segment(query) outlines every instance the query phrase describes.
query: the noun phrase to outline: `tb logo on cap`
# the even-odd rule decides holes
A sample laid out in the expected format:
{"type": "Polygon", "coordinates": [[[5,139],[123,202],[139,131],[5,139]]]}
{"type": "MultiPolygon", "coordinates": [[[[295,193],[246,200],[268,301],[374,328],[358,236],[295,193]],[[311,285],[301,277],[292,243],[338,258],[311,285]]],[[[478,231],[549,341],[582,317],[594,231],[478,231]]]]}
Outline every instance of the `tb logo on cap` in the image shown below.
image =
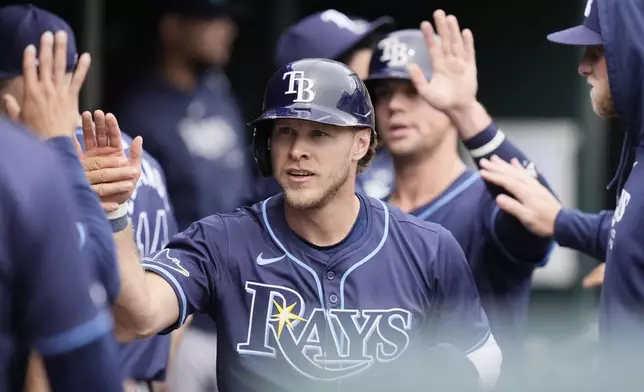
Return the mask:
{"type": "Polygon", "coordinates": [[[382,50],[380,61],[387,63],[388,67],[392,67],[396,68],[405,66],[409,61],[409,49],[406,43],[399,41],[395,36],[381,40],[378,44],[378,48],[382,50]]]}
{"type": "Polygon", "coordinates": [[[312,90],[314,86],[314,80],[309,78],[304,78],[304,71],[290,71],[284,73],[283,80],[289,77],[288,89],[285,93],[285,95],[292,94],[296,94],[296,98],[292,101],[295,103],[308,103],[313,101],[315,97],[315,91],[312,90]]]}

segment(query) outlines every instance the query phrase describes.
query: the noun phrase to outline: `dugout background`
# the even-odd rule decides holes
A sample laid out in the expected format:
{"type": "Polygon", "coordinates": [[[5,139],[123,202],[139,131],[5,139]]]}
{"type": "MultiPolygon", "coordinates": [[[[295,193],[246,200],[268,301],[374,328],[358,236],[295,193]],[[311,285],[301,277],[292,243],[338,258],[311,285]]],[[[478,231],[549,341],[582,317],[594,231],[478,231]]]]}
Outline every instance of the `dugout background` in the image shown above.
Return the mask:
{"type": "MultiPolygon", "coordinates": [[[[395,18],[400,28],[416,28],[419,23],[419,15],[429,19],[433,10],[439,7],[458,16],[462,27],[471,28],[475,35],[479,73],[479,98],[497,118],[565,118],[573,120],[581,129],[583,136],[579,157],[580,172],[577,181],[580,208],[589,211],[614,207],[615,195],[604,189],[615,168],[622,136],[615,126],[596,120],[588,102],[588,90],[583,79],[576,74],[580,50],[550,43],[545,39],[546,34],[579,22],[583,19],[584,0],[544,0],[537,2],[506,0],[489,1],[455,0],[377,2],[364,0],[247,0],[253,15],[240,23],[240,35],[227,71],[247,118],[254,117],[261,108],[261,98],[266,80],[273,73],[272,57],[273,45],[281,31],[301,17],[325,8],[334,8],[369,20],[387,13],[395,18]]],[[[121,76],[135,69],[145,58],[151,30],[148,17],[154,8],[153,0],[69,0],[31,1],[62,16],[69,21],[76,33],[79,49],[93,54],[93,66],[83,94],[82,110],[103,107],[107,99],[118,99],[118,81],[121,76]]],[[[579,284],[570,290],[536,290],[533,298],[530,327],[531,345],[535,360],[543,364],[549,356],[566,355],[571,347],[586,347],[593,344],[593,339],[585,340],[586,333],[592,336],[598,292],[582,290],[579,284]]],[[[596,264],[582,256],[583,274],[596,264]]],[[[537,376],[543,376],[554,370],[545,367],[537,376]]]]}

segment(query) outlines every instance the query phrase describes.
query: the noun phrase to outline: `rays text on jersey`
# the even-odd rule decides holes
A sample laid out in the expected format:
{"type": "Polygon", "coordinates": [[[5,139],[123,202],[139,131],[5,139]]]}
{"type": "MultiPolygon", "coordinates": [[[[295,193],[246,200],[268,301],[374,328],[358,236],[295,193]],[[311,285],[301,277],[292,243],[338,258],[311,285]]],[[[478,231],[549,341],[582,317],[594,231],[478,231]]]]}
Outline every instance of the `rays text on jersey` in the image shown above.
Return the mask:
{"type": "Polygon", "coordinates": [[[298,372],[312,379],[329,381],[347,377],[366,370],[378,361],[382,363],[394,361],[407,349],[410,339],[408,332],[411,328],[412,313],[404,309],[327,309],[316,307],[308,309],[301,295],[292,288],[247,281],[245,287],[251,302],[246,341],[237,344],[237,352],[241,355],[259,356],[278,361],[284,360],[298,372]]]}

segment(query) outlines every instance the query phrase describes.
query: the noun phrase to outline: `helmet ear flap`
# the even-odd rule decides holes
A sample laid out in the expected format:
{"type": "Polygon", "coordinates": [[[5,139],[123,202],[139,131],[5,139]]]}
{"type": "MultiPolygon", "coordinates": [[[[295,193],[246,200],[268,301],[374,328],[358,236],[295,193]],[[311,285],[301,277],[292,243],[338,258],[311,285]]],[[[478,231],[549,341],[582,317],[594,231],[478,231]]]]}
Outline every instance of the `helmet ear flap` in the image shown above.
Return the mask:
{"type": "Polygon", "coordinates": [[[265,177],[272,177],[272,165],[270,151],[270,132],[269,134],[270,126],[269,122],[257,123],[254,130],[252,148],[253,156],[260,170],[261,174],[265,177]]]}

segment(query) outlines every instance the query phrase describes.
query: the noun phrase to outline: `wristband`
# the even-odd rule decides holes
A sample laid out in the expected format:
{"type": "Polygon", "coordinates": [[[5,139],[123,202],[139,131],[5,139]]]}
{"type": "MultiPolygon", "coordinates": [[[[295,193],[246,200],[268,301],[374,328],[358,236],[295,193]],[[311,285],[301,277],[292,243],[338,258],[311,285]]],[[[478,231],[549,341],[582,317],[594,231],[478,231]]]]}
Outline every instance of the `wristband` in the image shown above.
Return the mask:
{"type": "Polygon", "coordinates": [[[107,216],[108,220],[114,220],[118,218],[120,218],[127,215],[127,203],[124,203],[119,205],[119,207],[115,211],[107,213],[107,216]]]}
{"type": "Polygon", "coordinates": [[[129,222],[129,218],[127,212],[128,208],[127,207],[127,203],[124,203],[119,206],[117,210],[109,213],[107,213],[107,217],[112,228],[112,232],[115,233],[119,232],[125,229],[129,222]]]}

